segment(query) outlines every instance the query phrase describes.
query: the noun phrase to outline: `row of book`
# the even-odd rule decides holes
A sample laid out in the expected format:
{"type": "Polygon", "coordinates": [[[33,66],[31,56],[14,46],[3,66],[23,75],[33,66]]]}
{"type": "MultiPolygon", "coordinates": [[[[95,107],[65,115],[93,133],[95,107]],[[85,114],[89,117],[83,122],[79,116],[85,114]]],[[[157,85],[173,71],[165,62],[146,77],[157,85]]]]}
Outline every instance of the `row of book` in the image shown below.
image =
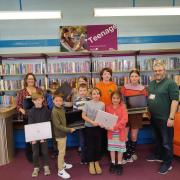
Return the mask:
{"type": "Polygon", "coordinates": [[[158,56],[157,58],[153,57],[145,57],[143,56],[139,58],[137,64],[138,62],[138,65],[139,69],[143,71],[148,70],[152,70],[153,68],[153,64],[154,64],[158,61],[160,61],[164,63],[166,67],[167,70],[180,69],[180,55],[179,57],[167,56],[166,57],[158,56]]]}
{"type": "Polygon", "coordinates": [[[0,106],[2,107],[6,107],[10,105],[15,104],[15,100],[14,96],[6,95],[2,96],[0,96],[0,106]]]}
{"type": "Polygon", "coordinates": [[[66,74],[69,73],[83,73],[90,72],[90,61],[81,61],[77,62],[64,62],[48,63],[47,66],[47,73],[51,74],[56,73],[66,74]]]}
{"type": "Polygon", "coordinates": [[[135,61],[131,59],[117,59],[103,60],[102,58],[100,59],[97,58],[95,61],[95,58],[92,62],[92,72],[101,72],[99,71],[105,67],[108,67],[112,69],[113,72],[130,71],[128,70],[135,68],[135,61]]]}
{"type": "MultiPolygon", "coordinates": [[[[24,88],[24,80],[7,80],[1,79],[0,82],[0,91],[16,90],[19,90],[24,88]]],[[[39,87],[41,87],[43,90],[45,87],[45,80],[43,79],[38,79],[36,82],[36,86],[39,87]]]]}
{"type": "Polygon", "coordinates": [[[30,73],[38,74],[42,74],[46,73],[45,63],[44,65],[44,63],[32,64],[25,64],[21,63],[17,64],[9,64],[5,63],[7,64],[0,64],[0,75],[22,75],[32,72],[30,73]]]}
{"type": "MultiPolygon", "coordinates": [[[[105,67],[109,67],[110,68],[115,72],[129,71],[135,67],[135,60],[131,57],[125,59],[118,57],[113,57],[115,58],[109,57],[110,58],[104,57],[100,57],[98,58],[93,58],[92,63],[93,64],[91,64],[90,60],[70,61],[49,61],[47,64],[47,73],[46,70],[46,65],[44,62],[36,63],[26,63],[22,62],[11,64],[13,63],[6,63],[0,64],[0,75],[23,75],[28,73],[31,72],[35,74],[46,74],[44,73],[52,74],[57,73],[61,74],[80,73],[94,72],[98,72],[105,67]],[[92,65],[92,69],[91,70],[91,65],[92,65]]],[[[176,69],[180,69],[180,55],[179,57],[169,56],[160,56],[155,57],[147,56],[140,56],[138,59],[138,66],[141,71],[150,70],[152,70],[153,64],[157,61],[161,61],[165,63],[166,67],[166,69],[171,70],[176,69]]]]}

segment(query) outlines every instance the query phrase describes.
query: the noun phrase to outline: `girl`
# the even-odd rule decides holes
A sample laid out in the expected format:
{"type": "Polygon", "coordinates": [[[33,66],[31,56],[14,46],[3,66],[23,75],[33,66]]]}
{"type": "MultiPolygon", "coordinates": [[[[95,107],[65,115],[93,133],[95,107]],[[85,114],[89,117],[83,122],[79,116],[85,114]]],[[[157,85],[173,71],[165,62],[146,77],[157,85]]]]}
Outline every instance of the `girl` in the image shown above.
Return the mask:
{"type": "MultiPolygon", "coordinates": [[[[100,75],[101,81],[97,84],[96,85],[97,88],[101,90],[102,93],[101,100],[102,101],[107,105],[111,104],[111,93],[116,90],[117,90],[117,86],[112,80],[112,69],[110,68],[104,67],[106,68],[104,68],[100,71],[100,75]]],[[[106,153],[107,145],[107,131],[105,129],[101,129],[102,137],[102,148],[101,152],[102,150],[102,155],[106,153]]]]}
{"type": "MultiPolygon", "coordinates": [[[[136,146],[138,131],[142,126],[142,122],[143,118],[142,114],[130,114],[129,116],[129,120],[127,126],[127,136],[130,128],[131,136],[131,137],[130,141],[127,141],[127,151],[125,154],[124,161],[125,159],[124,163],[128,162],[132,162],[137,159],[136,150],[136,146]]],[[[139,83],[140,79],[140,74],[139,70],[135,69],[133,70],[131,70],[129,76],[130,82],[129,84],[125,84],[122,88],[121,91],[124,97],[138,95],[143,95],[147,96],[147,92],[144,86],[139,83]]]]}
{"type": "Polygon", "coordinates": [[[100,101],[101,93],[99,89],[97,88],[93,88],[92,91],[92,100],[86,102],[86,103],[83,110],[82,117],[85,121],[85,127],[86,125],[85,132],[85,139],[87,151],[87,160],[89,163],[89,173],[92,174],[101,174],[102,172],[102,170],[99,164],[99,161],[101,157],[101,133],[100,128],[97,122],[94,121],[97,113],[97,110],[104,110],[105,108],[105,107],[104,103],[100,101]]]}
{"type": "Polygon", "coordinates": [[[125,129],[127,121],[128,121],[128,116],[125,105],[124,104],[121,97],[121,93],[118,91],[114,91],[113,93],[112,91],[111,98],[112,104],[106,106],[106,112],[113,114],[117,116],[118,116],[118,120],[116,124],[113,129],[108,129],[108,151],[110,151],[111,161],[110,167],[109,170],[111,173],[115,173],[115,170],[118,175],[121,175],[123,171],[122,162],[122,158],[123,154],[126,150],[126,144],[125,146],[126,136],[126,129],[125,129]],[[117,153],[117,165],[115,161],[116,157],[116,151],[117,153]]]}

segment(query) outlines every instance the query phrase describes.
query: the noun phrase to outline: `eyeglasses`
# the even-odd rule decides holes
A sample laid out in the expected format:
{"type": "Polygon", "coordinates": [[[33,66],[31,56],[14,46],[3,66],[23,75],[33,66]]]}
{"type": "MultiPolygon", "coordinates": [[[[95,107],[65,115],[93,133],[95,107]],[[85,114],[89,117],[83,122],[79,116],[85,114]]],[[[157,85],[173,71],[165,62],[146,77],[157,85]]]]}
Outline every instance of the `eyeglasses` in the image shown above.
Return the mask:
{"type": "Polygon", "coordinates": [[[35,80],[33,78],[29,78],[26,80],[35,80]]]}

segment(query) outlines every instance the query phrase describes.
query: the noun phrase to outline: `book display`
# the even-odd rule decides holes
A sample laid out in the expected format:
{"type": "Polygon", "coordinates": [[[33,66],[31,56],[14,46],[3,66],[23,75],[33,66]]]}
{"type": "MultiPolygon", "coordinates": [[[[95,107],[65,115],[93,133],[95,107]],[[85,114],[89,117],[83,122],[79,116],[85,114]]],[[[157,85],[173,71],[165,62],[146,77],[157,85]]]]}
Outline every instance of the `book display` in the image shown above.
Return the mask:
{"type": "Polygon", "coordinates": [[[37,80],[37,86],[43,89],[48,89],[49,85],[53,82],[58,82],[60,86],[62,83],[67,82],[74,87],[77,85],[77,81],[78,77],[83,75],[87,76],[89,85],[90,87],[95,86],[96,83],[100,81],[99,73],[102,68],[106,67],[110,67],[113,71],[113,75],[112,79],[118,86],[122,86],[129,81],[129,71],[134,68],[140,69],[141,73],[141,83],[144,85],[148,85],[153,78],[153,74],[152,67],[154,62],[158,60],[162,61],[166,64],[167,74],[168,76],[176,81],[179,86],[180,82],[180,51],[178,50],[161,51],[155,50],[157,51],[141,51],[137,53],[136,51],[115,51],[109,52],[105,51],[93,52],[59,53],[35,54],[29,54],[1,55],[0,66],[0,92],[4,92],[8,94],[13,91],[15,96],[18,90],[24,87],[23,83],[24,75],[30,72],[35,73],[37,80]]]}

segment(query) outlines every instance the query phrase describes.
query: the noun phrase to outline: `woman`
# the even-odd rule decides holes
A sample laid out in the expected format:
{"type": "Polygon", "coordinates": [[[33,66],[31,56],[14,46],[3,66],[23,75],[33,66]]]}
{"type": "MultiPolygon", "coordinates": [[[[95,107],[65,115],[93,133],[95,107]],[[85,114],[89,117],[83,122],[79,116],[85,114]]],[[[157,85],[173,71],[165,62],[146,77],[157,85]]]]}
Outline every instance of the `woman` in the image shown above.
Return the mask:
{"type": "MultiPolygon", "coordinates": [[[[31,97],[32,93],[41,92],[43,91],[40,88],[36,87],[36,78],[34,74],[32,73],[27,73],[24,79],[24,89],[23,89],[18,93],[17,98],[16,105],[18,113],[22,116],[23,116],[24,124],[27,124],[27,113],[29,109],[33,106],[33,104],[31,100],[31,97]]],[[[27,158],[31,163],[32,161],[32,151],[30,143],[27,143],[26,146],[26,154],[27,158]]]]}
{"type": "MultiPolygon", "coordinates": [[[[127,137],[130,128],[131,137],[130,135],[130,141],[127,141],[127,152],[125,155],[124,159],[125,159],[124,163],[128,162],[132,162],[137,159],[136,150],[137,137],[139,128],[143,127],[142,126],[143,114],[142,113],[138,114],[129,114],[128,118],[127,131],[127,137]]],[[[147,96],[147,92],[144,86],[140,84],[140,74],[139,70],[135,69],[133,70],[131,70],[129,74],[130,83],[124,85],[121,89],[121,91],[124,97],[131,96],[139,95],[143,95],[147,96]]]]}
{"type": "MultiPolygon", "coordinates": [[[[112,80],[112,69],[106,67],[104,68],[100,71],[100,75],[101,81],[97,84],[96,85],[97,88],[100,89],[101,93],[101,98],[100,100],[105,103],[105,106],[109,105],[110,103],[111,105],[111,93],[115,91],[116,89],[117,91],[117,86],[112,80]]],[[[107,130],[103,129],[101,129],[102,133],[102,154],[106,152],[107,144],[107,130]]]]}

